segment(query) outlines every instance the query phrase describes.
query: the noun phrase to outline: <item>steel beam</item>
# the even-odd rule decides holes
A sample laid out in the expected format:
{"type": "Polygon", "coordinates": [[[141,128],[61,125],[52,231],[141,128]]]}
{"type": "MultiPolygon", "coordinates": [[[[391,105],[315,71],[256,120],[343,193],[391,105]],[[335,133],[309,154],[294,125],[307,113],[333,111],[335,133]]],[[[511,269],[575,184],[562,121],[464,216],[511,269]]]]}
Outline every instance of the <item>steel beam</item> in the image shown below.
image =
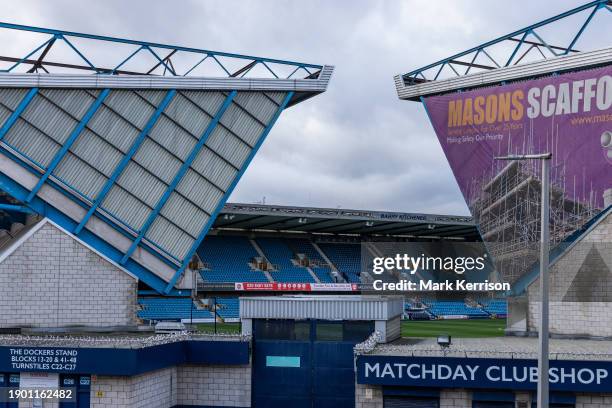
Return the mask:
{"type": "Polygon", "coordinates": [[[94,115],[110,92],[109,88],[103,90],[89,108],[86,113],[66,140],[61,148],[56,154],[42,176],[40,178],[35,186],[26,198],[25,202],[28,204],[37,193],[65,156],[74,143],[78,138],[89,121],[94,115]]]}
{"type": "Polygon", "coordinates": [[[176,93],[176,90],[169,90],[162,101],[132,144],[129,150],[124,156],[113,172],[111,176],[100,191],[84,217],[77,226],[74,231],[75,234],[79,234],[104,200],[116,181],[122,173],[138,150],[140,146],[176,93]]]}
{"type": "Polygon", "coordinates": [[[225,99],[223,103],[190,153],[177,172],[171,183],[167,188],[162,196],[140,230],[138,235],[130,247],[119,263],[123,264],[129,259],[144,237],[171,195],[178,185],[216,127],[218,122],[229,107],[238,91],[232,91],[225,99]]]}
{"type": "Polygon", "coordinates": [[[239,172],[234,178],[231,184],[217,206],[217,207],[202,230],[190,249],[181,266],[176,272],[172,279],[168,283],[164,291],[165,293],[169,293],[182,275],[196,251],[201,244],[219,214],[222,210],[226,201],[232,193],[240,179],[256,154],[279,117],[282,112],[292,99],[294,92],[288,92],[283,101],[266,127],[263,131],[257,142],[242,165],[239,172]]]}

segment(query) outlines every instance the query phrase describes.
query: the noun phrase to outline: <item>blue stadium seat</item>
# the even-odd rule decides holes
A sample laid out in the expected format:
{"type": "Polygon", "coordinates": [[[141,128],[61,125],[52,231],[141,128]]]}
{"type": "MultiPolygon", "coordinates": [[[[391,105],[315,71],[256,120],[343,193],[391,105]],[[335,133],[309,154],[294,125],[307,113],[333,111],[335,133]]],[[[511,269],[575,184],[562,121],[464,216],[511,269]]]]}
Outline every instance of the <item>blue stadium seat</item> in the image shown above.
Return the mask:
{"type": "Polygon", "coordinates": [[[500,316],[506,316],[508,312],[507,307],[507,301],[503,299],[493,299],[486,301],[480,301],[483,305],[486,312],[500,316]]]}
{"type": "Polygon", "coordinates": [[[204,270],[200,271],[200,275],[205,282],[268,282],[268,280],[262,271],[250,269],[249,262],[259,255],[246,236],[208,236],[197,250],[197,252],[201,260],[210,266],[211,270],[204,270]]]}
{"type": "Polygon", "coordinates": [[[327,266],[325,266],[326,262],[312,244],[312,242],[306,239],[288,239],[286,241],[293,251],[295,253],[301,253],[306,255],[308,259],[320,265],[321,266],[311,266],[311,269],[322,283],[333,283],[334,281],[331,275],[331,269],[327,266]]]}
{"type": "Polygon", "coordinates": [[[360,244],[347,244],[325,243],[319,243],[318,245],[328,258],[345,277],[350,283],[360,283],[361,261],[361,249],[360,244]]]}
{"type": "Polygon", "coordinates": [[[239,299],[234,297],[217,297],[216,300],[218,306],[217,310],[217,314],[224,319],[239,319],[239,299]]]}
{"type": "Polygon", "coordinates": [[[291,260],[294,256],[294,254],[287,244],[284,239],[278,238],[257,238],[256,241],[270,263],[278,267],[278,271],[270,271],[271,275],[276,282],[291,283],[314,283],[314,280],[306,268],[294,265],[291,260]]]}
{"type": "Polygon", "coordinates": [[[427,301],[426,303],[429,307],[429,311],[436,316],[466,316],[469,318],[484,318],[490,315],[480,308],[467,306],[463,301],[427,301]]]}
{"type": "Polygon", "coordinates": [[[145,297],[143,298],[138,298],[138,302],[142,309],[137,312],[138,317],[144,320],[163,320],[198,319],[213,318],[213,314],[207,310],[197,309],[191,298],[151,297],[145,297]]]}

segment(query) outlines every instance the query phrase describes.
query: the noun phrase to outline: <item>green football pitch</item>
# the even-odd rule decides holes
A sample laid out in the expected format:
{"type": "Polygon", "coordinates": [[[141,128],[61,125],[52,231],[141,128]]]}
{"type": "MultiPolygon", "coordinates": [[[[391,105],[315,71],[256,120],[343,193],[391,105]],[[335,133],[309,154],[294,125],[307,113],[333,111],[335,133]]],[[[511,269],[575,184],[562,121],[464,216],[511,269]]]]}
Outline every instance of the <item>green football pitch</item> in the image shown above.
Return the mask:
{"type": "Polygon", "coordinates": [[[474,320],[441,320],[419,321],[402,321],[401,332],[402,337],[436,337],[441,334],[447,334],[457,338],[482,337],[494,337],[503,336],[506,323],[506,319],[476,319],[474,320]]]}
{"type": "MultiPolygon", "coordinates": [[[[505,319],[479,319],[477,320],[442,320],[420,321],[402,321],[401,331],[402,337],[436,337],[441,334],[448,334],[455,338],[480,337],[492,337],[503,336],[506,323],[505,319]]],[[[240,334],[240,325],[237,323],[217,323],[217,333],[230,334],[240,334]]],[[[214,324],[197,324],[198,330],[203,333],[214,333],[215,329],[214,324]]]]}

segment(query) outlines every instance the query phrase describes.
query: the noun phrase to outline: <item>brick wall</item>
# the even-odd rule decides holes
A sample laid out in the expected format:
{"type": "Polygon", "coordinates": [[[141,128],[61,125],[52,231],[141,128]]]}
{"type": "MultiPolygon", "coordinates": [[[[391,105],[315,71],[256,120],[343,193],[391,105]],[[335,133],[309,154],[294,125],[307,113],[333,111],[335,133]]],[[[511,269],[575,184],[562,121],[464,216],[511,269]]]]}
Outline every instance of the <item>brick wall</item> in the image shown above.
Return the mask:
{"type": "Polygon", "coordinates": [[[374,386],[359,384],[355,384],[355,404],[356,408],[383,408],[383,401],[382,388],[378,386],[374,386]]]}
{"type": "MultiPolygon", "coordinates": [[[[355,389],[355,404],[356,408],[383,408],[383,396],[382,387],[378,386],[373,386],[360,384],[356,384],[355,389]]],[[[457,389],[445,389],[440,391],[440,408],[471,408],[472,406],[471,392],[469,390],[457,389]]]]}
{"type": "Polygon", "coordinates": [[[460,389],[449,389],[447,390],[442,390],[440,394],[440,408],[472,408],[472,403],[471,392],[466,390],[460,389]]]}
{"type": "Polygon", "coordinates": [[[177,367],[172,367],[132,377],[98,377],[91,385],[91,408],[109,408],[113,407],[122,408],[168,408],[177,405],[177,367]]]}
{"type": "Polygon", "coordinates": [[[106,326],[136,324],[136,309],[137,281],[132,277],[50,223],[43,221],[43,225],[24,241],[0,263],[0,327],[56,327],[72,325],[106,326]]]}
{"type": "MultiPolygon", "coordinates": [[[[550,333],[577,335],[602,336],[612,336],[612,275],[608,274],[612,266],[612,214],[608,214],[600,223],[562,257],[554,263],[550,270],[550,333]]],[[[529,304],[527,314],[527,326],[529,331],[537,331],[541,302],[539,302],[539,280],[535,280],[528,289],[529,304]]]]}
{"type": "Polygon", "coordinates": [[[178,405],[193,405],[223,407],[251,407],[251,366],[191,366],[187,365],[178,367],[178,405]]]}
{"type": "Polygon", "coordinates": [[[607,408],[612,407],[612,394],[583,394],[576,396],[576,408],[607,408]]]}

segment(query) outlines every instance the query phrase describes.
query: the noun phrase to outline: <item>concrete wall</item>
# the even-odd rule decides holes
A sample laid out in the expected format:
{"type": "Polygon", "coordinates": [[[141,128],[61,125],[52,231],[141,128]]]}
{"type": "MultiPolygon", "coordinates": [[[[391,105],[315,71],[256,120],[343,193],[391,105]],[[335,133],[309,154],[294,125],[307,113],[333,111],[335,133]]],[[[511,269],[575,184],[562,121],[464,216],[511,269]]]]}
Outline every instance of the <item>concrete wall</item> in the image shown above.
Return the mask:
{"type": "Polygon", "coordinates": [[[105,326],[136,324],[136,310],[137,280],[109,262],[52,224],[42,221],[44,225],[31,227],[30,236],[25,235],[21,244],[12,251],[4,250],[8,254],[0,264],[0,327],[56,327],[72,325],[105,326]]]}
{"type": "Polygon", "coordinates": [[[251,407],[251,366],[179,366],[178,371],[178,405],[187,405],[225,407],[251,407]]]}
{"type": "MultiPolygon", "coordinates": [[[[550,333],[569,335],[604,336],[612,336],[612,275],[610,271],[612,267],[612,214],[608,214],[595,228],[558,260],[553,265],[550,270],[550,333]]],[[[527,330],[537,332],[540,305],[539,298],[539,280],[535,280],[528,289],[527,330]]]]}

